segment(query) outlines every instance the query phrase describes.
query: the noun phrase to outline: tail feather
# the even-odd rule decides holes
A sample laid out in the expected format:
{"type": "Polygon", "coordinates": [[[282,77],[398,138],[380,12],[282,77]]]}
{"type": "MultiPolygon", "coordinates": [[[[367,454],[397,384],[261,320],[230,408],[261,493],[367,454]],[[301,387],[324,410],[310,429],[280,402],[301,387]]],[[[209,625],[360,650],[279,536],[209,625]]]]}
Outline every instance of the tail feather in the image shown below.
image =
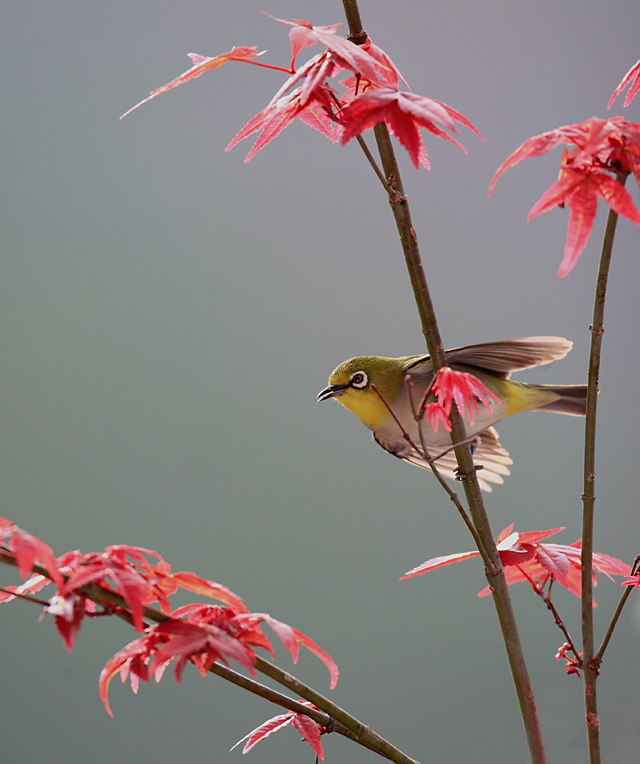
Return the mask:
{"type": "Polygon", "coordinates": [[[586,413],[586,405],[587,387],[584,385],[569,385],[563,386],[541,385],[531,385],[537,389],[543,390],[555,393],[561,397],[549,403],[534,409],[537,411],[546,411],[575,416],[584,416],[586,413]]]}

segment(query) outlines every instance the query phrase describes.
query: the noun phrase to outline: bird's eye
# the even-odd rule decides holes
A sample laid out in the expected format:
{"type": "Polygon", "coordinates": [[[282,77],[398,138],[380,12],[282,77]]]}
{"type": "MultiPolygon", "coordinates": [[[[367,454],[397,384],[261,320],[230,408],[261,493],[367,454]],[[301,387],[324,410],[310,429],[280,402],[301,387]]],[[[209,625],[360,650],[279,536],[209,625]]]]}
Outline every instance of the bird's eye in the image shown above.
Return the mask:
{"type": "Polygon", "coordinates": [[[361,389],[367,386],[368,382],[368,378],[367,374],[363,371],[356,371],[351,377],[351,386],[358,389],[361,389]]]}

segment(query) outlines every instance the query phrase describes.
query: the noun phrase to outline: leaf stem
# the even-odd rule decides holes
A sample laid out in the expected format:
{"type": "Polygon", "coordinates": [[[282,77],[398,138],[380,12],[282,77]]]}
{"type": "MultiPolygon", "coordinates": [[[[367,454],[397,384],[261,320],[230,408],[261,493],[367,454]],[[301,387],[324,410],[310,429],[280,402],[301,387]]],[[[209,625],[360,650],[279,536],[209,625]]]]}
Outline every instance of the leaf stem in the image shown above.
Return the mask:
{"type": "MultiPolygon", "coordinates": [[[[589,360],[585,430],[582,536],[582,597],[581,601],[585,715],[590,764],[601,764],[599,723],[596,688],[598,669],[594,662],[593,587],[593,549],[595,494],[594,490],[597,402],[602,340],[604,329],[604,313],[608,276],[618,215],[610,208],[606,226],[596,284],[591,332],[590,356],[589,360]]],[[[624,186],[628,173],[619,173],[617,179],[624,186]]]]}

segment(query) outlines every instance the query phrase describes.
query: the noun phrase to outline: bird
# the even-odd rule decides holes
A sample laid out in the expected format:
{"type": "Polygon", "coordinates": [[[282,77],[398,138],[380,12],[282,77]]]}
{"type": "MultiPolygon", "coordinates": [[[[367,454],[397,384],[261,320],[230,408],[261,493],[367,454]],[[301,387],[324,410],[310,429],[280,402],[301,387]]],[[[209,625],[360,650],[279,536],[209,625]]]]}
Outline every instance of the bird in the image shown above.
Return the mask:
{"type": "MultiPolygon", "coordinates": [[[[493,425],[505,417],[524,411],[546,411],[576,416],[585,416],[587,385],[540,385],[510,380],[510,373],[547,364],[565,357],[574,344],[565,338],[552,336],[534,336],[465,346],[447,351],[447,365],[454,370],[470,373],[482,382],[500,401],[487,408],[477,399],[478,411],[473,424],[465,417],[466,434],[477,438],[473,454],[481,489],[490,493],[492,484],[502,484],[513,462],[507,450],[502,447],[493,425]]],[[[427,469],[432,469],[422,449],[418,425],[414,417],[411,401],[418,407],[433,378],[432,362],[428,354],[395,358],[372,356],[354,357],[339,365],[330,375],[327,386],[317,396],[318,401],[334,399],[355,415],[373,434],[373,438],[383,449],[408,463],[427,469]],[[407,390],[406,377],[411,380],[411,399],[407,390]]],[[[428,455],[443,476],[454,479],[457,475],[457,463],[449,434],[442,426],[436,433],[429,422],[423,422],[423,436],[428,455]]]]}

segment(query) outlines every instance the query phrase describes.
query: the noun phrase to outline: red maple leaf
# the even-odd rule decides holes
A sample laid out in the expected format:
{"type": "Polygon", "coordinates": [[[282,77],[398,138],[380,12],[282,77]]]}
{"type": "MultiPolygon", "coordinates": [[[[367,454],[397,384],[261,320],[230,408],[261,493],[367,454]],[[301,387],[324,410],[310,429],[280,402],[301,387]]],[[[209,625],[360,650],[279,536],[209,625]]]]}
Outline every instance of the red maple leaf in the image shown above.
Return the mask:
{"type": "Polygon", "coordinates": [[[503,162],[494,175],[488,190],[489,196],[497,180],[508,167],[513,167],[522,160],[540,156],[563,144],[573,147],[571,151],[564,150],[559,178],[543,195],[528,213],[528,220],[557,206],[567,206],[570,212],[564,256],[557,275],[564,276],[570,272],[587,243],[596,215],[598,196],[602,197],[616,213],[640,225],[640,215],[629,194],[617,178],[618,173],[632,172],[640,185],[640,125],[629,122],[620,117],[603,120],[594,117],[581,123],[564,126],[528,139],[503,162]]]}
{"type": "Polygon", "coordinates": [[[632,66],[623,78],[613,93],[608,103],[607,110],[609,110],[620,93],[629,85],[630,86],[624,100],[623,107],[628,107],[636,95],[640,90],[640,59],[632,66]]]}
{"type": "Polygon", "coordinates": [[[0,544],[5,544],[8,550],[16,560],[21,575],[24,579],[30,574],[34,565],[39,564],[44,568],[60,590],[64,589],[64,581],[59,569],[59,565],[50,547],[38,538],[21,529],[14,523],[0,516],[0,544]]]}
{"type": "Polygon", "coordinates": [[[237,616],[234,620],[237,624],[248,623],[258,624],[264,621],[270,626],[283,645],[286,651],[290,653],[294,664],[298,661],[300,643],[318,657],[326,666],[331,676],[330,688],[334,689],[337,683],[339,674],[337,665],[329,655],[324,651],[310,638],[298,630],[283,622],[279,621],[266,613],[251,613],[237,616]]]}
{"type": "MultiPolygon", "coordinates": [[[[501,561],[504,568],[506,581],[509,585],[526,579],[538,593],[549,580],[553,579],[576,595],[581,597],[581,539],[571,545],[544,544],[540,541],[564,529],[564,528],[522,533],[512,532],[513,525],[510,525],[499,534],[497,546],[501,561]]],[[[400,580],[408,579],[456,562],[478,556],[478,550],[433,558],[406,573],[400,580]]],[[[628,575],[630,567],[618,559],[599,553],[593,553],[593,581],[596,586],[595,571],[599,571],[611,578],[611,575],[628,575]]],[[[479,594],[482,598],[491,592],[487,586],[479,594]]]]}
{"type": "Polygon", "coordinates": [[[213,57],[209,57],[194,53],[187,54],[194,65],[172,81],[155,90],[151,91],[150,95],[121,115],[121,120],[142,105],[157,97],[157,96],[191,80],[200,77],[206,72],[218,68],[229,61],[244,61],[251,62],[250,60],[264,54],[265,50],[258,53],[256,47],[234,46],[231,50],[213,57]]]}
{"type": "Polygon", "coordinates": [[[385,122],[391,133],[396,136],[409,154],[417,170],[424,148],[419,130],[423,128],[429,132],[450,142],[466,151],[461,144],[445,132],[445,129],[457,134],[456,121],[472,130],[478,137],[483,138],[473,125],[462,115],[450,107],[438,101],[412,93],[401,92],[395,88],[385,86],[366,89],[351,101],[341,113],[341,123],[345,126],[341,144],[346,144],[350,139],[381,122],[385,122]]]}
{"type": "Polygon", "coordinates": [[[119,672],[123,681],[130,677],[133,691],[136,691],[139,680],[148,681],[153,674],[158,682],[169,663],[175,661],[175,680],[179,682],[187,662],[193,662],[203,677],[214,662],[219,660],[226,664],[231,660],[238,662],[255,675],[254,662],[255,658],[254,647],[264,648],[273,656],[273,647],[260,628],[261,623],[268,622],[296,663],[300,644],[305,646],[325,663],[331,674],[331,689],[335,687],[338,677],[338,669],[333,660],[303,633],[263,613],[248,613],[242,604],[242,612],[236,612],[233,607],[193,603],[174,610],[168,620],[147,628],[142,636],[129,644],[108,661],[100,676],[100,695],[109,714],[112,715],[108,702],[108,687],[112,678],[119,672]]]}
{"type": "Polygon", "coordinates": [[[46,611],[54,617],[56,627],[62,638],[67,650],[72,651],[84,617],[86,613],[94,611],[94,603],[76,594],[67,594],[66,596],[54,595],[50,600],[46,611]]]}
{"type": "MultiPolygon", "coordinates": [[[[246,735],[231,748],[232,751],[243,742],[247,740],[241,753],[246,754],[259,742],[288,726],[293,725],[307,742],[309,743],[319,759],[324,760],[323,750],[319,739],[324,729],[307,715],[292,711],[275,716],[265,722],[246,735]]],[[[303,705],[316,709],[317,707],[308,701],[298,701],[303,705]]]]}
{"type": "Polygon", "coordinates": [[[332,55],[333,59],[339,66],[350,70],[372,83],[377,83],[379,79],[380,64],[384,69],[387,63],[379,58],[378,67],[362,46],[357,45],[346,39],[336,35],[337,30],[343,25],[341,23],[329,26],[314,26],[309,22],[297,19],[289,21],[265,14],[276,21],[292,27],[289,33],[292,53],[291,70],[293,71],[296,57],[302,49],[319,43],[325,46],[332,55]]]}
{"type": "Polygon", "coordinates": [[[312,93],[304,92],[302,87],[297,88],[288,95],[282,97],[277,101],[268,105],[245,125],[228,145],[224,151],[229,151],[241,141],[260,130],[260,135],[244,161],[248,162],[263,148],[269,143],[297,117],[306,124],[318,130],[335,142],[340,134],[340,129],[327,113],[333,106],[330,87],[320,82],[312,93]]]}
{"type": "Polygon", "coordinates": [[[212,624],[198,624],[179,618],[171,618],[161,623],[149,627],[141,637],[130,643],[109,660],[101,672],[99,685],[101,698],[109,715],[113,716],[108,701],[108,687],[112,678],[119,672],[123,682],[130,674],[134,693],[139,680],[149,682],[151,674],[159,681],[167,665],[175,659],[175,678],[179,684],[186,664],[191,661],[202,675],[206,674],[213,663],[218,659],[227,665],[229,660],[237,661],[255,675],[253,650],[224,629],[212,624]]]}
{"type": "Polygon", "coordinates": [[[125,601],[131,613],[134,627],[139,631],[144,630],[143,613],[144,606],[157,601],[164,613],[170,612],[170,607],[166,592],[158,583],[166,579],[167,565],[157,552],[137,547],[118,545],[109,547],[102,553],[91,553],[86,555],[67,581],[66,592],[77,591],[90,584],[94,584],[119,594],[125,601]],[[150,555],[158,558],[160,562],[158,566],[153,566],[144,555],[150,555]]]}
{"type": "Polygon", "coordinates": [[[542,196],[531,209],[527,217],[528,222],[541,213],[566,204],[570,210],[564,256],[557,274],[562,277],[571,271],[587,243],[596,217],[598,196],[602,197],[616,213],[640,225],[640,215],[629,194],[620,182],[607,173],[591,168],[571,167],[572,156],[565,150],[560,178],[542,196]]]}
{"type": "Polygon", "coordinates": [[[438,403],[448,418],[454,401],[460,413],[464,417],[467,411],[470,424],[474,424],[473,410],[478,413],[478,400],[491,412],[491,405],[488,398],[493,398],[496,403],[500,404],[500,399],[481,382],[478,378],[471,374],[454,370],[447,366],[443,366],[438,372],[431,388],[431,393],[436,395],[438,403]]]}

